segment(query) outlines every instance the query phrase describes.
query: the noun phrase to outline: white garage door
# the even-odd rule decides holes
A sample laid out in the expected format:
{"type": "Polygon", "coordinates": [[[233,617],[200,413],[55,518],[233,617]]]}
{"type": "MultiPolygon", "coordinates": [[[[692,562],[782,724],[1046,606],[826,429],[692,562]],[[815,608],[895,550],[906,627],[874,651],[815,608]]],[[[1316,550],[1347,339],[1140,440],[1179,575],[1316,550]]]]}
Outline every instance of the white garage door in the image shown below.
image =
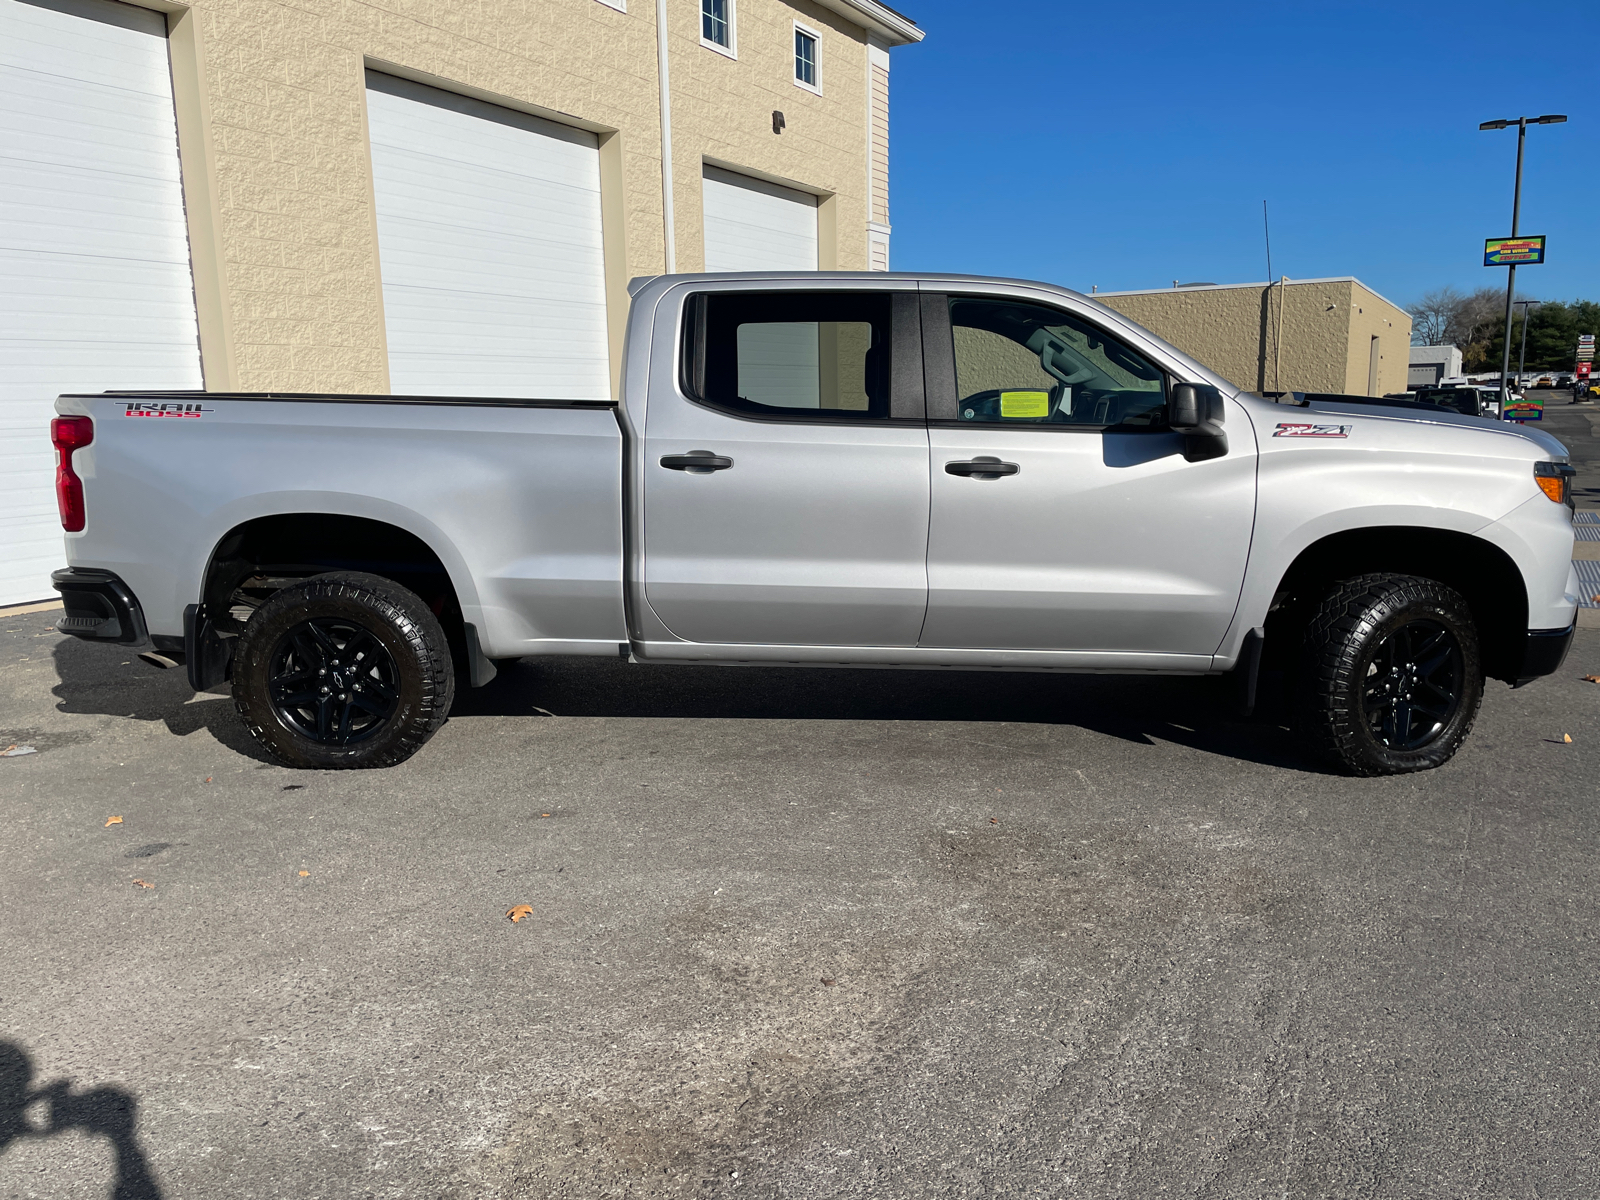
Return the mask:
{"type": "Polygon", "coordinates": [[[709,271],[818,270],[817,200],[815,196],[706,165],[703,186],[705,269],[709,271]]]}
{"type": "Polygon", "coordinates": [[[368,72],[368,110],[391,384],[395,394],[541,398],[606,399],[610,397],[597,138],[589,133],[382,74],[368,72]]]}
{"type": "Polygon", "coordinates": [[[47,429],[58,393],[112,389],[196,389],[202,384],[164,21],[158,14],[105,0],[64,0],[57,8],[0,0],[0,605],[52,597],[49,573],[66,562],[53,488],[53,456],[47,429]]]}

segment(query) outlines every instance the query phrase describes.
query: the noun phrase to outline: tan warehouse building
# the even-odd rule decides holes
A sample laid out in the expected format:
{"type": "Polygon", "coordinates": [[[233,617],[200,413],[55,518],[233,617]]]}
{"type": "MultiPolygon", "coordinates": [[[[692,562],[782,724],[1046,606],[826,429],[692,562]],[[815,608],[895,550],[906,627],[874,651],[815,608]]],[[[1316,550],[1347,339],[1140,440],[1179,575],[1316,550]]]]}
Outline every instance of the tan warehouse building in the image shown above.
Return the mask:
{"type": "Polygon", "coordinates": [[[190,0],[0,0],[0,165],[8,201],[0,238],[0,299],[9,327],[0,344],[0,604],[41,598],[61,557],[46,427],[57,392],[125,388],[609,397],[616,387],[629,278],[677,269],[888,269],[888,50],[923,37],[912,21],[872,0],[190,0]]]}
{"type": "Polygon", "coordinates": [[[1096,298],[1169,341],[1239,387],[1254,391],[1297,391],[1379,396],[1407,388],[1411,319],[1407,313],[1352,277],[1229,285],[1192,285],[1163,289],[1096,293],[1096,298]]]}

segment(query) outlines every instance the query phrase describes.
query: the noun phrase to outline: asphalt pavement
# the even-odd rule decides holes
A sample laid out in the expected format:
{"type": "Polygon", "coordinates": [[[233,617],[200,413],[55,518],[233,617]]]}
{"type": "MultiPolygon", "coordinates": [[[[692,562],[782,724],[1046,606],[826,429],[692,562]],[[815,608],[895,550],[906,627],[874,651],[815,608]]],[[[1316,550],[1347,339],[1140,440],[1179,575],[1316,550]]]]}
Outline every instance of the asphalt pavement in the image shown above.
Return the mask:
{"type": "Polygon", "coordinates": [[[1359,781],[1322,772],[1273,723],[1236,721],[1220,681],[915,672],[641,667],[601,659],[522,664],[463,700],[441,733],[408,764],[384,772],[298,773],[261,760],[222,695],[199,695],[119,649],[60,637],[48,612],[0,619],[0,740],[37,751],[0,759],[0,1197],[158,1197],[1216,1197],[1591,1197],[1600,1192],[1598,1003],[1600,703],[1600,631],[1584,631],[1562,672],[1519,691],[1492,684],[1476,731],[1453,763],[1419,776],[1359,781]]]}

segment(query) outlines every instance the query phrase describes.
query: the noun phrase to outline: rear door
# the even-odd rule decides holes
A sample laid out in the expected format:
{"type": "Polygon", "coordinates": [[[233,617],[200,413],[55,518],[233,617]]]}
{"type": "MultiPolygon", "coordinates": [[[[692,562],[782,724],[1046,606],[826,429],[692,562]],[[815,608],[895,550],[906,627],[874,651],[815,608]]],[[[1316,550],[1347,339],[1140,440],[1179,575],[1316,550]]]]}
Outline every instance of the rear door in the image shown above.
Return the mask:
{"type": "Polygon", "coordinates": [[[691,642],[839,646],[914,646],[925,614],[929,487],[916,295],[881,291],[785,292],[730,290],[689,297],[682,372],[672,393],[650,396],[644,431],[644,591],[651,609],[675,636],[691,642]]]}
{"type": "Polygon", "coordinates": [[[932,487],[928,615],[920,641],[926,647],[1054,650],[1211,655],[1231,620],[1242,583],[1254,514],[1255,445],[1243,420],[1229,427],[1230,453],[1205,463],[1185,461],[1182,436],[1166,430],[1167,375],[1151,360],[1092,322],[1051,307],[999,297],[926,295],[924,309],[932,487]]]}

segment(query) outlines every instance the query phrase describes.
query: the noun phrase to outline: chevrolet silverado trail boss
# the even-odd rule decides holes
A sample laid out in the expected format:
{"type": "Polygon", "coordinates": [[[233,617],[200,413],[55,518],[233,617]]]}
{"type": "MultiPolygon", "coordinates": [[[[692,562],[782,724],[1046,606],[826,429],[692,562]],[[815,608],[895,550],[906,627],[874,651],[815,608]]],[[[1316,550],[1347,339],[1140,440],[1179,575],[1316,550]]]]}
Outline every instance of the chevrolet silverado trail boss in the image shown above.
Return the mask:
{"type": "Polygon", "coordinates": [[[56,574],[66,634],[139,646],[159,665],[183,665],[197,690],[229,681],[242,720],[272,755],[296,768],[378,767],[406,760],[445,722],[458,681],[486,683],[499,660],[546,655],[601,655],[648,663],[767,664],[1208,675],[1235,672],[1250,697],[1265,656],[1291,691],[1293,723],[1313,749],[1356,774],[1401,773],[1445,763],[1470,731],[1487,677],[1517,686],[1558,669],[1573,637],[1577,592],[1566,449],[1549,435],[1425,405],[1353,397],[1249,394],[1093,299],[1049,285],[954,276],[777,273],[662,277],[634,282],[619,400],[137,392],[61,396],[57,406],[58,489],[70,567],[56,574]]]}

